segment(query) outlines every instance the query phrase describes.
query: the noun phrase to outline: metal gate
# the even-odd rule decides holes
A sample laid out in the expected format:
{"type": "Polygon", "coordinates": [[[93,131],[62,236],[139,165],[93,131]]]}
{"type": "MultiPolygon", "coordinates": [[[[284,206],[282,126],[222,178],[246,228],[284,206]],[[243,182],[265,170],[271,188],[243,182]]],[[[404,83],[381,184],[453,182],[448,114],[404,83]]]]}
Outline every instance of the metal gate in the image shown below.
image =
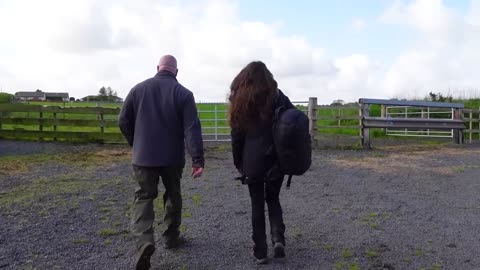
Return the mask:
{"type": "MultiPolygon", "coordinates": [[[[197,109],[199,117],[202,127],[202,132],[204,141],[219,142],[224,142],[231,141],[230,129],[228,121],[228,103],[220,102],[202,102],[197,104],[197,109]]],[[[292,101],[293,104],[300,110],[306,113],[308,112],[308,101],[292,101]]]]}
{"type": "MultiPolygon", "coordinates": [[[[424,107],[402,106],[387,106],[385,108],[386,118],[397,118],[410,119],[414,118],[421,119],[454,119],[454,108],[440,108],[424,107]]],[[[455,135],[453,130],[434,130],[436,129],[411,130],[406,128],[404,129],[397,129],[387,128],[385,130],[387,135],[394,136],[428,137],[451,138],[455,135]]]]}

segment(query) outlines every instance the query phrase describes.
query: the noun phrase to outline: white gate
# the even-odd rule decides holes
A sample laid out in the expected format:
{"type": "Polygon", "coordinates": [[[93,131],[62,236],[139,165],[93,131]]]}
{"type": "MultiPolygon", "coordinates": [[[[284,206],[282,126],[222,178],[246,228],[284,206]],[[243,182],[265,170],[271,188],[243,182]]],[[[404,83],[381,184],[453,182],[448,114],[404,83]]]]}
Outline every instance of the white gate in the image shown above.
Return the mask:
{"type": "MultiPolygon", "coordinates": [[[[405,118],[434,119],[454,119],[454,108],[443,108],[423,107],[401,106],[386,106],[385,109],[385,113],[387,118],[405,118]]],[[[453,130],[442,130],[428,129],[420,130],[398,129],[386,128],[386,134],[392,136],[405,136],[426,137],[430,137],[451,138],[455,135],[453,130]]]]}

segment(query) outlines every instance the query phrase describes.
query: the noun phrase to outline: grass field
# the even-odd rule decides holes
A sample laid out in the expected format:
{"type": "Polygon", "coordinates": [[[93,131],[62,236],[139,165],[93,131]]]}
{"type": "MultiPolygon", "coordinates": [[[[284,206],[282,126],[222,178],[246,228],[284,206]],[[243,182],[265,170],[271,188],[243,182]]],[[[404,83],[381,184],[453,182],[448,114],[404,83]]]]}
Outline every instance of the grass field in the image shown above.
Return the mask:
{"type": "Polygon", "coordinates": [[[464,100],[454,101],[457,102],[464,103],[465,107],[471,109],[480,109],[480,98],[476,98],[474,99],[464,100]]]}

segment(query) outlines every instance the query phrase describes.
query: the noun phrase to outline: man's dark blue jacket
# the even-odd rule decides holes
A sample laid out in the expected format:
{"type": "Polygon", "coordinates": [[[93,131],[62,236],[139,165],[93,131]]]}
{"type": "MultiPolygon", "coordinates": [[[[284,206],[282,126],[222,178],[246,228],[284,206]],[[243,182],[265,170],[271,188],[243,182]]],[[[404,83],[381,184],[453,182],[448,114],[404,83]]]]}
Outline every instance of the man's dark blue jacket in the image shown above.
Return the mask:
{"type": "Polygon", "coordinates": [[[193,93],[178,83],[173,74],[167,71],[161,71],[153,77],[138,84],[132,89],[126,98],[119,116],[119,126],[124,137],[133,148],[133,164],[146,167],[185,166],[185,144],[191,156],[194,167],[204,167],[203,144],[200,125],[193,93]]]}

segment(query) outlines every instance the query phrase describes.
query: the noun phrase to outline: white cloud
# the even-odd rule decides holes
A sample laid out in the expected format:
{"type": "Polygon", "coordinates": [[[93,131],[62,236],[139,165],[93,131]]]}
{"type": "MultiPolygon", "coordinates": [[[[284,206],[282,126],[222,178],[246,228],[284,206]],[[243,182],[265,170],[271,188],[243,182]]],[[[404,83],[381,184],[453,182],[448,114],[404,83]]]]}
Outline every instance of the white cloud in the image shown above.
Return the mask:
{"type": "Polygon", "coordinates": [[[476,13],[480,15],[477,1],[473,0],[470,15],[461,15],[449,8],[440,0],[417,0],[407,4],[398,1],[385,12],[381,18],[383,22],[407,26],[418,35],[413,47],[403,52],[399,53],[394,62],[387,70],[381,87],[391,96],[423,97],[430,91],[449,91],[454,95],[464,95],[466,89],[478,88],[480,84],[480,78],[475,74],[480,58],[478,50],[480,46],[480,28],[474,24],[476,13]]]}
{"type": "Polygon", "coordinates": [[[358,19],[354,19],[351,23],[351,28],[356,31],[363,31],[367,26],[367,24],[365,20],[364,19],[356,18],[358,19]]]}
{"type": "Polygon", "coordinates": [[[480,27],[480,1],[478,0],[471,0],[470,11],[467,17],[467,22],[474,26],[479,27],[480,27]]]}
{"type": "MultiPolygon", "coordinates": [[[[239,1],[217,0],[187,1],[121,0],[74,0],[70,1],[54,0],[37,1],[29,0],[1,0],[0,5],[0,86],[5,90],[13,91],[42,89],[48,91],[69,91],[72,96],[79,97],[94,93],[103,85],[109,85],[123,96],[137,83],[155,74],[156,63],[162,54],[171,53],[179,59],[179,81],[194,92],[198,100],[225,100],[231,80],[251,60],[262,60],[271,69],[281,88],[295,100],[305,100],[310,96],[318,96],[320,103],[328,103],[336,99],[354,101],[361,97],[385,98],[439,88],[475,88],[480,82],[475,73],[476,65],[480,62],[479,47],[480,3],[473,1],[469,13],[463,16],[446,7],[441,0],[417,0],[407,4],[397,0],[381,17],[382,23],[402,25],[419,34],[411,49],[401,52],[392,52],[396,57],[390,67],[373,55],[357,54],[352,40],[352,53],[334,58],[327,49],[313,44],[303,36],[280,34],[287,22],[269,24],[261,21],[246,21],[239,18],[239,1]]],[[[366,27],[365,19],[354,19],[351,26],[359,31],[366,27]]]]}
{"type": "MultiPolygon", "coordinates": [[[[287,36],[277,33],[282,24],[269,24],[259,21],[243,21],[239,18],[237,2],[221,0],[186,2],[155,1],[143,0],[133,3],[125,0],[117,1],[72,1],[50,0],[42,1],[12,0],[4,2],[0,12],[0,25],[11,25],[0,37],[0,68],[10,71],[0,75],[3,87],[13,91],[39,89],[54,91],[70,91],[72,95],[79,97],[96,92],[102,85],[110,85],[123,96],[137,83],[153,75],[157,59],[163,54],[170,53],[177,56],[179,64],[179,81],[195,92],[198,100],[225,100],[231,80],[250,60],[263,60],[272,71],[281,88],[291,95],[292,99],[305,100],[311,95],[321,93],[327,103],[337,98],[337,94],[328,89],[329,85],[341,85],[337,78],[347,78],[349,73],[358,81],[362,77],[351,73],[346,65],[337,65],[324,49],[315,47],[301,36],[287,36]],[[27,5],[32,8],[24,9],[27,5]]],[[[343,90],[345,98],[356,99],[355,88],[343,90]]]]}

